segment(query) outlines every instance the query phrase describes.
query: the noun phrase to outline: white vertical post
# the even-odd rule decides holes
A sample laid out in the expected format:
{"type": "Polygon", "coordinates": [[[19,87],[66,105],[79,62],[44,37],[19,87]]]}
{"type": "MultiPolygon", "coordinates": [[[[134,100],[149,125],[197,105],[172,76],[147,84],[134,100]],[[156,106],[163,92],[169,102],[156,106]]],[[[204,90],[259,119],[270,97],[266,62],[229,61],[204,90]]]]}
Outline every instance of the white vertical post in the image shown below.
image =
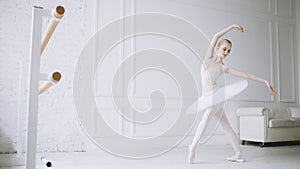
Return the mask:
{"type": "Polygon", "coordinates": [[[19,80],[20,78],[19,85],[19,94],[18,103],[19,101],[18,108],[18,122],[17,139],[17,156],[22,156],[23,148],[22,149],[23,143],[23,136],[22,138],[24,131],[24,112],[25,114],[24,105],[25,104],[24,102],[25,98],[24,100],[25,93],[24,95],[25,87],[25,77],[24,62],[25,61],[21,60],[20,65],[20,73],[19,80]]]}
{"type": "MultiPolygon", "coordinates": [[[[40,71],[40,58],[41,54],[45,48],[55,29],[61,18],[62,18],[65,11],[64,7],[58,5],[55,10],[51,16],[51,11],[47,11],[40,7],[33,7],[32,20],[31,39],[31,43],[29,73],[28,108],[28,124],[27,129],[28,129],[27,133],[26,161],[26,169],[36,169],[36,148],[37,138],[38,110],[39,82],[41,74],[40,71]],[[42,24],[42,20],[43,16],[54,17],[51,21],[43,39],[41,43],[42,24]]],[[[54,72],[51,77],[52,82],[58,82],[62,75],[58,72],[54,72]]]]}
{"type": "Polygon", "coordinates": [[[37,134],[37,130],[38,108],[38,91],[39,87],[40,65],[40,55],[41,43],[42,21],[42,8],[38,7],[33,7],[32,20],[32,31],[31,35],[32,37],[31,41],[30,62],[29,69],[30,67],[29,74],[29,85],[28,108],[28,116],[27,137],[26,160],[26,169],[36,169],[36,152],[37,134]]]}

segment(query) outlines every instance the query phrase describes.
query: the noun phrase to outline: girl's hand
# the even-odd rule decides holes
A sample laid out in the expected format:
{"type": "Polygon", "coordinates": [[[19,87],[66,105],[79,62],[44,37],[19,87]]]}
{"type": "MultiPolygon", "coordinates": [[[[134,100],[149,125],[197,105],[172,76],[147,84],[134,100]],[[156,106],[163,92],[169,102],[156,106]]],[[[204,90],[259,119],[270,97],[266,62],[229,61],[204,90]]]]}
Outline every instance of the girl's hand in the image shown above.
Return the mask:
{"type": "Polygon", "coordinates": [[[275,95],[276,92],[273,86],[267,81],[266,80],[266,84],[268,88],[271,93],[271,95],[275,95]]]}
{"type": "Polygon", "coordinates": [[[238,25],[233,25],[233,27],[237,29],[241,32],[244,32],[245,30],[242,26],[238,25]]]}

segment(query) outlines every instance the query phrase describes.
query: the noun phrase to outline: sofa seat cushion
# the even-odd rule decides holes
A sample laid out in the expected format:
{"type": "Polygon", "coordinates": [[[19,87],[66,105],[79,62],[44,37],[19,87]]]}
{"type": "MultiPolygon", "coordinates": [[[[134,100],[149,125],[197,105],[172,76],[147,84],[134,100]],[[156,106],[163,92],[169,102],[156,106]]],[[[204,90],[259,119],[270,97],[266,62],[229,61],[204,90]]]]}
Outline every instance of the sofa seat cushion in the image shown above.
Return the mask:
{"type": "Polygon", "coordinates": [[[273,128],[284,127],[294,127],[294,119],[271,119],[269,122],[269,127],[273,128]]]}
{"type": "Polygon", "coordinates": [[[300,127],[300,117],[296,117],[292,118],[294,125],[294,127],[300,127]]]}

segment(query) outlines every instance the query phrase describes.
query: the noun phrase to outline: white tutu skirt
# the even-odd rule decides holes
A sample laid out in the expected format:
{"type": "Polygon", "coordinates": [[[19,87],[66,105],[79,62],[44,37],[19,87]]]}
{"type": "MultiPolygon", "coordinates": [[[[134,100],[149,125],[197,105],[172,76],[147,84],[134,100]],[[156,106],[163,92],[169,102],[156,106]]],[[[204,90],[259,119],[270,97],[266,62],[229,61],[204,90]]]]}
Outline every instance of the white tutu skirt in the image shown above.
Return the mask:
{"type": "Polygon", "coordinates": [[[186,111],[186,114],[191,114],[201,112],[215,105],[221,104],[237,95],[247,88],[248,84],[248,81],[246,80],[240,80],[232,82],[231,82],[223,86],[214,88],[211,92],[203,94],[199,99],[190,106],[188,108],[186,111]]]}

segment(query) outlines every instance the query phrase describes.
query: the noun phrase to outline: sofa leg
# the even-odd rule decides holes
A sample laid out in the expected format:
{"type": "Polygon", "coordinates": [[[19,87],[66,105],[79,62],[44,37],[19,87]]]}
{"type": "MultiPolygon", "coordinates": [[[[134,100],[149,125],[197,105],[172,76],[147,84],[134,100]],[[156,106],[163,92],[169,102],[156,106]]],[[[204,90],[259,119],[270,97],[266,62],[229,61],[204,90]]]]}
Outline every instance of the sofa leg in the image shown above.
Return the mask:
{"type": "Polygon", "coordinates": [[[265,143],[264,142],[260,142],[259,145],[260,147],[264,147],[265,143]]]}
{"type": "Polygon", "coordinates": [[[242,140],[241,144],[244,145],[245,145],[245,142],[247,141],[243,140],[242,140]]]}

